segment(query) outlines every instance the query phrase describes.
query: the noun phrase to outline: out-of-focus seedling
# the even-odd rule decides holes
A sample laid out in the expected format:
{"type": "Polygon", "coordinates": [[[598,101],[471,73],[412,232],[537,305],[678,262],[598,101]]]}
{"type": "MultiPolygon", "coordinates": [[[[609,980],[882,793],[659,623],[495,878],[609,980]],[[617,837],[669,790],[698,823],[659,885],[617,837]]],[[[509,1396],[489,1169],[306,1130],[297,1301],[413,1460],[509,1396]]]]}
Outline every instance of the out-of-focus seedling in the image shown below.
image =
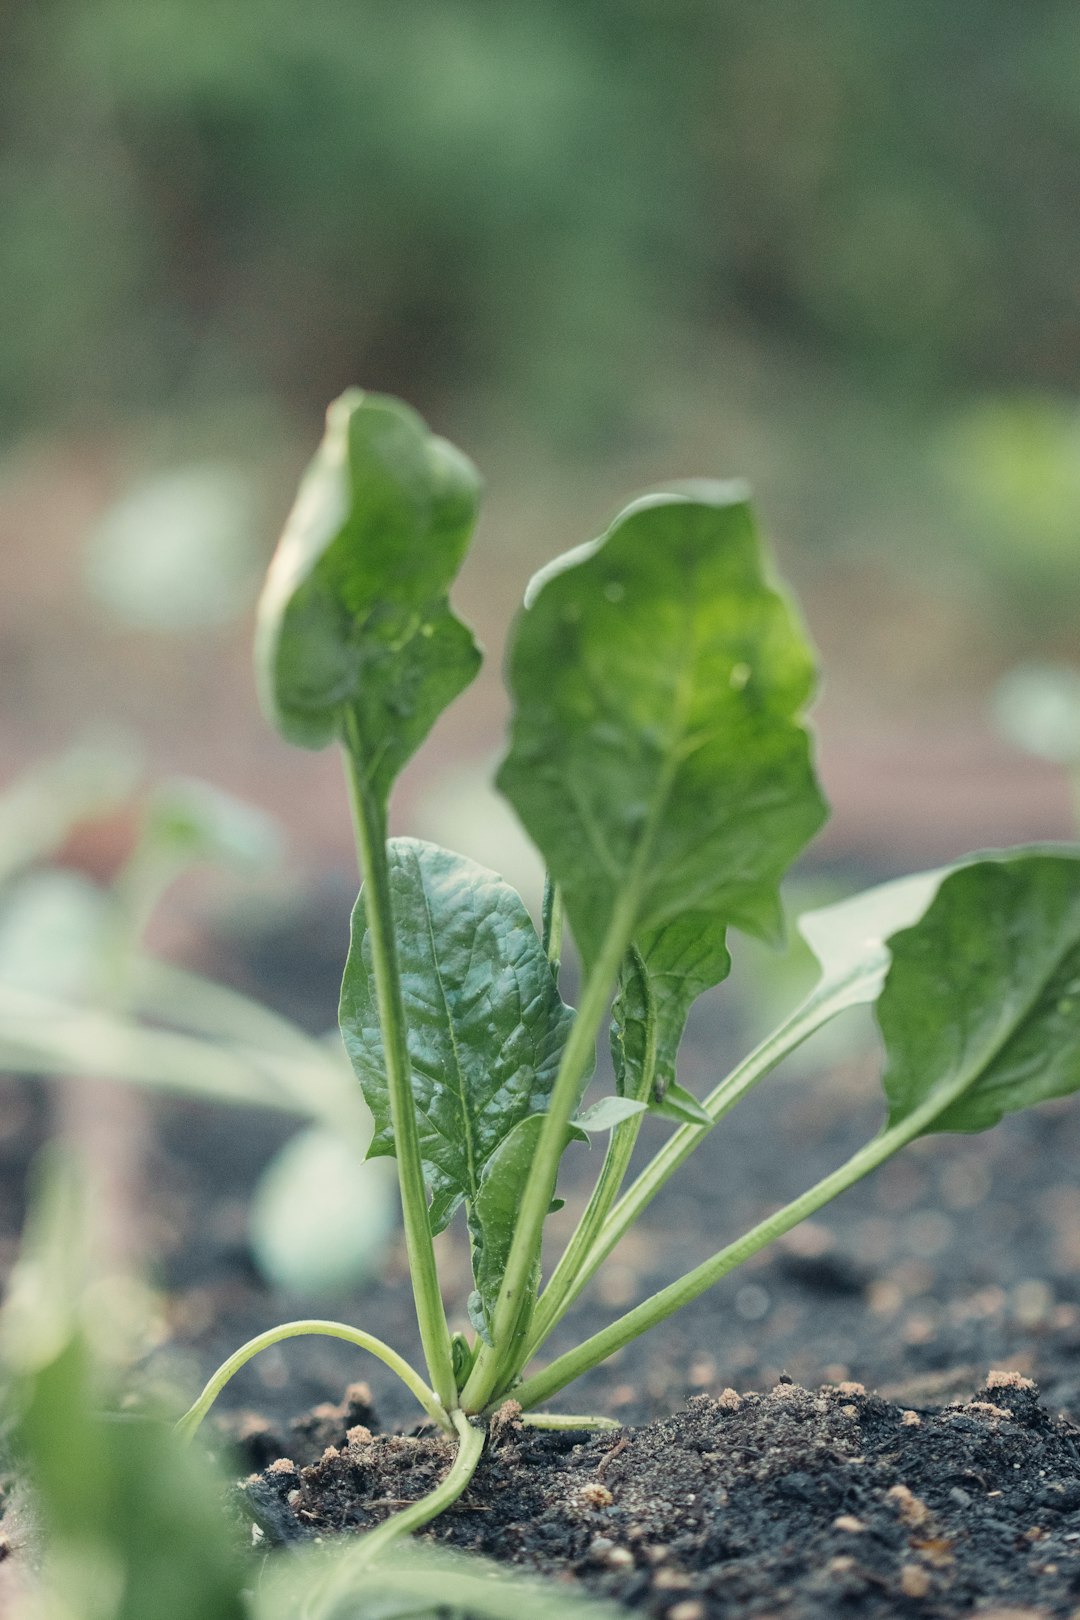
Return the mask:
{"type": "Polygon", "coordinates": [[[130,803],[139,775],[131,755],[84,747],[39,768],[0,795],[0,861],[7,854],[8,881],[0,871],[0,1070],[67,1079],[73,1086],[97,1076],[229,1104],[279,1110],[308,1122],[271,1161],[258,1185],[250,1219],[254,1254],[270,1280],[283,1289],[313,1297],[339,1291],[376,1273],[396,1217],[396,1198],[387,1166],[363,1163],[372,1132],[371,1114],[353,1080],[336,1031],[331,1039],[315,1038],[246,995],[153,955],[144,945],[145,930],[167,888],[192,866],[209,864],[256,876],[278,857],[279,836],[265,815],[202,782],[180,779],[162,782],[141,797],[138,831],[130,854],[107,889],[68,868],[34,864],[52,853],[81,822],[130,803]]]}

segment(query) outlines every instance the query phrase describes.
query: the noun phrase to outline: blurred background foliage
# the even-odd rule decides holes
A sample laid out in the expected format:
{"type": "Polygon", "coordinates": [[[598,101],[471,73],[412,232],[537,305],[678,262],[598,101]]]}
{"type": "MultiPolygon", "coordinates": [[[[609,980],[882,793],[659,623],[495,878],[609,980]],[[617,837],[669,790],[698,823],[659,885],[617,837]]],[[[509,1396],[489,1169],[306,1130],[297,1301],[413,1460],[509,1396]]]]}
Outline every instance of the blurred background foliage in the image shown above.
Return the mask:
{"type": "MultiPolygon", "coordinates": [[[[245,610],[326,400],[351,381],[405,395],[482,463],[492,492],[475,573],[463,581],[464,604],[495,651],[527,568],[604,523],[616,501],[651,479],[702,471],[749,476],[832,669],[830,701],[873,731],[885,714],[925,725],[969,693],[961,730],[986,713],[992,682],[1018,659],[1075,660],[1080,590],[1080,284],[1080,16],[1070,0],[971,0],[961,8],[917,0],[538,0],[494,6],[482,0],[94,0],[9,0],[0,27],[0,541],[26,573],[43,573],[41,528],[59,561],[49,589],[12,624],[6,667],[27,735],[65,737],[47,661],[86,630],[84,601],[37,651],[26,615],[48,615],[71,582],[131,631],[207,634],[245,610]],[[57,479],[75,491],[57,514],[57,479]]],[[[206,652],[147,652],[145,642],[87,652],[87,703],[167,732],[166,706],[206,708],[206,652]]],[[[237,790],[260,792],[251,742],[219,744],[237,790]]],[[[470,730],[493,747],[498,717],[475,709],[470,730]]],[[[184,767],[213,772],[219,761],[177,744],[184,767]]],[[[3,716],[8,752],[23,752],[19,720],[3,716]]],[[[238,653],[226,679],[242,686],[238,653]]]]}

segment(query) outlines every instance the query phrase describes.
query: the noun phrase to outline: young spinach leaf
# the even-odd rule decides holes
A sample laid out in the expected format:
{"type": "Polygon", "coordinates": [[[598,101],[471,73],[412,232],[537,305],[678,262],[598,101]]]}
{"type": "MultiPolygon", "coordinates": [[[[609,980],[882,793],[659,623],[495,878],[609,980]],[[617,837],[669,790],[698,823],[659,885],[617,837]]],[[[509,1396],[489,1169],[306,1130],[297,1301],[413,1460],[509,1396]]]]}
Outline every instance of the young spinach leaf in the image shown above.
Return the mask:
{"type": "Polygon", "coordinates": [[[979,1131],[994,1125],[1007,1113],[1080,1089],[1080,851],[1046,849],[1004,853],[964,864],[944,877],[922,920],[888,940],[892,963],[876,1009],[888,1058],[883,1083],[889,1106],[889,1126],[899,1125],[938,1097],[942,1105],[923,1131],[979,1131]]]}
{"type": "MultiPolygon", "coordinates": [[[[498,876],[466,858],[417,839],[391,839],[388,857],[399,953],[421,1156],[431,1197],[430,1220],[434,1231],[442,1230],[463,1199],[474,1204],[493,1156],[520,1121],[545,1112],[573,1014],[560,998],[530,916],[517,893],[498,876]]],[[[363,891],[353,914],[352,940],[342,988],[341,1025],[344,1041],[376,1122],[370,1154],[393,1154],[394,1148],[363,891]]]]}
{"type": "Polygon", "coordinates": [[[634,909],[629,938],[639,945],[667,923],[694,911],[766,936],[779,931],[778,878],[826,816],[800,716],[812,693],[812,657],[789,605],[766,580],[756,527],[742,486],[697,484],[688,492],[651,497],[625,511],[601,541],[569,554],[535,580],[514,634],[508,669],[516,704],[511,745],[498,779],[561,887],[569,919],[587,966],[596,958],[619,902],[634,909]]]}
{"type": "Polygon", "coordinates": [[[325,438],[306,476],[272,564],[259,607],[255,660],[263,704],[269,718],[288,740],[316,749],[345,736],[374,796],[385,803],[392,782],[444,708],[475,676],[481,657],[470,632],[451,612],[445,594],[462,560],[475,519],[480,480],[470,462],[447,442],[430,434],[417,414],[395,401],[351,389],[328,408],[325,438]]]}
{"type": "Polygon", "coordinates": [[[648,933],[625,958],[612,1011],[611,1044],[618,1094],[645,1102],[652,1112],[684,1122],[709,1123],[709,1118],[695,1098],[675,1081],[677,1052],[692,1004],[703,993],[724,980],[730,970],[730,956],[725,942],[726,930],[724,922],[706,914],[692,912],[648,933]]]}

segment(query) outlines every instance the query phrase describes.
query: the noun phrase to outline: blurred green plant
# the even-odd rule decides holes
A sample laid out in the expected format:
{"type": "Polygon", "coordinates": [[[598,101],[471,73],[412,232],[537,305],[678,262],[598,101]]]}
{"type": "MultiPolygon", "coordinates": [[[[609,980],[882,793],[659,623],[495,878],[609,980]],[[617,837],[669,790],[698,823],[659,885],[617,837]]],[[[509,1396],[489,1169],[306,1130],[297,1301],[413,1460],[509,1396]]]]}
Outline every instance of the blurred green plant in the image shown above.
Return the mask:
{"type": "Polygon", "coordinates": [[[1021,8],[971,0],[961,19],[929,0],[882,0],[870,12],[847,0],[821,4],[627,0],[556,0],[495,10],[474,0],[370,0],[361,13],[343,0],[237,0],[226,10],[193,0],[55,0],[46,7],[19,0],[7,8],[0,88],[4,117],[0,164],[0,303],[8,311],[0,409],[9,425],[245,389],[291,391],[310,402],[366,371],[429,393],[449,383],[529,402],[568,447],[617,423],[669,347],[719,321],[752,322],[844,360],[850,370],[932,390],[1067,383],[1075,374],[1075,271],[1080,241],[1072,194],[1080,137],[1076,20],[1068,0],[1021,8]]]}
{"type": "Polygon", "coordinates": [[[410,1546],[406,1557],[374,1536],[267,1557],[242,1547],[237,1499],[229,1500],[225,1477],[202,1454],[180,1442],[164,1413],[127,1406],[124,1396],[126,1362],[133,1347],[116,1323],[137,1337],[141,1326],[130,1288],[125,1310],[114,1309],[124,1280],[100,1274],[85,1241],[91,1226],[86,1192],[73,1162],[54,1147],[35,1166],[28,1221],[0,1319],[0,1400],[21,1473],[28,1475],[33,1494],[20,1502],[21,1531],[40,1546],[40,1559],[22,1555],[20,1620],[300,1620],[437,1620],[503,1620],[509,1612],[523,1620],[615,1620],[623,1611],[505,1571],[486,1560],[410,1546]]]}
{"type": "Polygon", "coordinates": [[[1069,778],[1077,828],[1080,832],[1080,668],[1063,665],[1030,664],[1017,667],[1002,677],[994,694],[993,709],[998,728],[1007,739],[1030,754],[1061,767],[1069,778]]]}
{"type": "Polygon", "coordinates": [[[138,779],[135,763],[82,747],[34,771],[0,797],[0,854],[9,876],[0,886],[0,1070],[57,1078],[75,1084],[90,1074],[226,1104],[279,1110],[309,1122],[272,1160],[258,1183],[249,1222],[254,1253],[268,1280],[290,1292],[329,1296],[375,1275],[396,1218],[392,1178],[383,1165],[363,1163],[372,1130],[370,1114],[348,1068],[338,1035],[318,1039],[234,989],[157,958],[142,943],[145,928],[168,886],[191,866],[211,862],[244,874],[262,871],[279,849],[278,833],[262,814],[203,783],[179,779],[160,783],[142,798],[138,835],[110,887],[104,888],[69,869],[35,865],[83,819],[127,801],[138,779]]]}

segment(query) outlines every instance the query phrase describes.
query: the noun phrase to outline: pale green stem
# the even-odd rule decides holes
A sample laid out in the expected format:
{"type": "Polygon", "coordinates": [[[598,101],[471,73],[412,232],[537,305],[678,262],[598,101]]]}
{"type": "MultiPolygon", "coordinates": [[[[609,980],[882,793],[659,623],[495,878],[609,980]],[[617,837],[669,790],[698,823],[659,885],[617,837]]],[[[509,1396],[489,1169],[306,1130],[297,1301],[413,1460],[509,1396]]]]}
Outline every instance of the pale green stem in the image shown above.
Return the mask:
{"type": "Polygon", "coordinates": [[[526,1427],[561,1432],[571,1432],[579,1430],[600,1431],[619,1430],[623,1425],[609,1417],[593,1414],[534,1413],[528,1412],[521,1414],[519,1421],[526,1427]]]}
{"type": "Polygon", "coordinates": [[[386,847],[385,813],[362,778],[358,754],[345,748],[355,833],[364,883],[366,919],[382,1036],[393,1136],[410,1273],[420,1333],[432,1386],[447,1410],[457,1405],[457,1388],[452,1363],[451,1339],[438,1280],[419,1143],[406,1026],[397,956],[386,847]]]}
{"type": "Polygon", "coordinates": [[[938,1095],[926,1103],[901,1124],[881,1133],[838,1169],[794,1201],[780,1209],[722,1250],[515,1388],[514,1399],[527,1408],[546,1399],[708,1290],[722,1277],[858,1181],[918,1135],[942,1111],[943,1101],[938,1095]]]}
{"type": "Polygon", "coordinates": [[[710,1125],[683,1125],[673,1133],[608,1215],[590,1249],[576,1271],[564,1271],[562,1286],[555,1292],[561,1261],[539,1303],[528,1355],[534,1355],[608,1255],[672,1175],[708,1135],[712,1128],[746,1093],[839,1010],[831,998],[812,995],[753,1051],[704,1099],[703,1106],[712,1119],[710,1125]]]}
{"type": "Polygon", "coordinates": [[[450,1416],[436,1396],[404,1358],[378,1338],[346,1324],[322,1319],[303,1319],[282,1324],[247,1341],[214,1372],[197,1399],[176,1425],[177,1432],[186,1439],[195,1433],[218,1396],[230,1380],[245,1364],[262,1351],[289,1338],[312,1335],[341,1339],[373,1354],[397,1375],[436,1424],[448,1432],[453,1432],[450,1416]]]}
{"type": "Polygon", "coordinates": [[[558,982],[561,961],[564,909],[561,890],[547,873],[545,877],[542,917],[542,944],[554,978],[558,982]]]}
{"type": "Polygon", "coordinates": [[[452,1421],[459,1440],[456,1456],[445,1478],[437,1488],[402,1511],[393,1515],[363,1537],[362,1545],[366,1554],[373,1558],[381,1554],[390,1542],[427,1524],[459,1499],[474,1475],[482,1454],[486,1436],[485,1428],[474,1426],[460,1409],[452,1414],[452,1421]]]}
{"type": "MultiPolygon", "coordinates": [[[[544,1342],[555,1322],[583,1284],[582,1269],[621,1189],[640,1131],[644,1115],[640,1113],[614,1127],[611,1134],[601,1171],[584,1213],[537,1304],[530,1341],[523,1363],[527,1363],[538,1345],[544,1342]]],[[[646,1000],[646,1022],[645,1047],[638,1084],[633,1094],[635,1100],[647,1103],[652,1091],[656,1069],[657,1039],[655,1012],[644,965],[637,951],[631,947],[631,955],[640,974],[646,1000]]]]}
{"type": "Polygon", "coordinates": [[[466,1410],[480,1410],[514,1374],[522,1364],[531,1281],[539,1256],[543,1224],[551,1203],[569,1121],[578,1101],[582,1080],[592,1060],[598,1034],[634,920],[637,898],[633,885],[628,885],[615,909],[601,950],[585,984],[583,996],[566,1044],[520,1204],[517,1223],[492,1323],[493,1345],[483,1345],[461,1397],[466,1410]]]}

